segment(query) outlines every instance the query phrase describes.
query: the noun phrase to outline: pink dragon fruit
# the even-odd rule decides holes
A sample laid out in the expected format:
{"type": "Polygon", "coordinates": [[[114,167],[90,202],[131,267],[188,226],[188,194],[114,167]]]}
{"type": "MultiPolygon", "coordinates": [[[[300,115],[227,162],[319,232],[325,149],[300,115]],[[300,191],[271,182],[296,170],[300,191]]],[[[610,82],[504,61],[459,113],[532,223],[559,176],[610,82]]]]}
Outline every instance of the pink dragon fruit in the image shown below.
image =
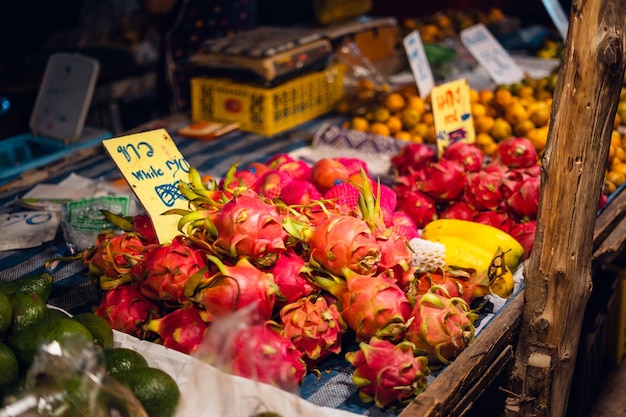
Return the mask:
{"type": "Polygon", "coordinates": [[[295,160],[291,161],[288,161],[281,164],[277,167],[278,172],[283,172],[293,179],[300,180],[310,181],[312,169],[305,161],[301,160],[295,160]]]}
{"type": "Polygon", "coordinates": [[[346,269],[365,275],[373,275],[377,270],[381,255],[381,248],[379,243],[366,222],[353,216],[336,214],[320,222],[305,238],[309,246],[309,261],[313,267],[321,269],[335,275],[343,275],[346,269]]]}
{"type": "Polygon", "coordinates": [[[397,206],[397,195],[395,191],[390,187],[383,184],[379,184],[373,181],[372,182],[372,188],[374,195],[379,201],[380,207],[383,212],[392,213],[396,210],[397,206]]]}
{"type": "Polygon", "coordinates": [[[315,277],[316,284],[336,297],[339,301],[341,314],[348,327],[354,331],[358,341],[368,341],[374,336],[394,341],[398,341],[403,337],[412,308],[406,294],[398,285],[385,275],[370,276],[354,274],[347,272],[345,280],[328,278],[320,276],[315,277]]]}
{"type": "Polygon", "coordinates": [[[449,219],[473,220],[476,212],[469,204],[463,201],[456,201],[449,204],[449,205],[439,212],[438,218],[449,219]]]}
{"type": "Polygon", "coordinates": [[[138,337],[144,337],[146,332],[143,327],[145,323],[161,316],[161,311],[158,305],[145,297],[136,285],[120,285],[106,292],[95,313],[105,319],[113,329],[138,337]]]}
{"type": "Polygon", "coordinates": [[[507,213],[498,210],[496,211],[481,211],[476,213],[473,219],[474,222],[485,224],[495,227],[505,232],[509,233],[515,222],[507,213]]]}
{"type": "Polygon", "coordinates": [[[424,172],[420,169],[421,170],[410,171],[412,172],[396,176],[394,180],[393,188],[398,198],[408,193],[415,191],[420,191],[419,185],[424,179],[424,172]]]}
{"type": "Polygon", "coordinates": [[[308,206],[315,200],[319,201],[323,197],[317,189],[310,181],[300,180],[295,179],[291,181],[281,189],[280,199],[287,205],[299,205],[308,206]]]}
{"type": "Polygon", "coordinates": [[[208,231],[214,240],[213,247],[220,252],[234,259],[241,257],[248,257],[256,264],[264,266],[270,266],[276,261],[278,254],[284,251],[286,234],[282,227],[282,219],[276,207],[253,195],[247,194],[240,194],[235,196],[221,208],[213,220],[213,228],[208,231]]]}
{"type": "Polygon", "coordinates": [[[418,184],[419,190],[430,196],[438,202],[445,202],[458,199],[463,193],[465,189],[467,181],[466,175],[464,169],[459,163],[449,160],[442,159],[436,162],[427,164],[427,166],[422,169],[423,173],[423,179],[418,184]]]}
{"type": "Polygon", "coordinates": [[[108,210],[102,209],[100,211],[107,221],[108,221],[120,229],[125,232],[132,232],[137,233],[142,240],[147,245],[159,244],[156,233],[150,218],[147,214],[142,214],[131,216],[123,216],[115,214],[108,210]]]}
{"type": "Polygon", "coordinates": [[[298,300],[283,307],[280,312],[280,320],[283,325],[282,334],[290,339],[302,354],[305,362],[311,366],[333,354],[340,353],[342,337],[347,328],[336,304],[330,303],[322,296],[312,295],[298,300]]]}
{"type": "Polygon", "coordinates": [[[523,259],[527,259],[530,255],[534,244],[536,228],[536,220],[529,220],[527,221],[519,222],[513,225],[509,233],[521,244],[524,249],[524,254],[523,259]]]}
{"type": "Polygon", "coordinates": [[[537,164],[538,156],[536,150],[532,144],[528,139],[521,137],[510,137],[498,143],[497,154],[498,159],[505,165],[511,168],[526,168],[537,164]]]}
{"type": "Polygon", "coordinates": [[[278,153],[268,158],[267,162],[266,160],[266,165],[271,169],[276,169],[282,164],[294,161],[293,157],[287,153],[278,153]]]}
{"type": "Polygon", "coordinates": [[[364,403],[374,402],[380,408],[397,405],[408,402],[426,389],[428,383],[427,376],[430,373],[427,356],[414,356],[415,347],[411,342],[405,341],[395,344],[387,340],[374,337],[367,343],[361,342],[358,351],[346,353],[346,358],[354,367],[353,382],[359,389],[359,396],[364,403]]]}
{"type": "Polygon", "coordinates": [[[500,174],[495,171],[484,171],[468,174],[468,181],[464,196],[466,202],[473,208],[478,211],[487,210],[496,210],[503,203],[502,186],[502,178],[500,174]]]}
{"type": "Polygon", "coordinates": [[[360,196],[360,192],[354,185],[347,183],[340,183],[335,185],[325,192],[323,196],[325,200],[333,200],[337,204],[341,204],[346,206],[350,210],[355,210],[358,206],[358,201],[360,196]]]}
{"type": "Polygon", "coordinates": [[[406,334],[405,339],[413,343],[419,351],[424,352],[428,357],[428,365],[448,364],[457,357],[459,353],[469,345],[474,339],[474,328],[473,323],[477,315],[471,311],[468,304],[461,298],[448,296],[444,288],[434,285],[429,292],[417,297],[414,309],[412,313],[413,321],[409,324],[406,334]]]}
{"type": "Polygon", "coordinates": [[[423,272],[417,276],[416,294],[421,295],[430,292],[436,292],[449,298],[454,297],[462,298],[469,306],[476,299],[487,295],[491,293],[490,288],[492,281],[487,271],[477,271],[471,268],[465,268],[448,266],[444,268],[438,268],[433,271],[427,271],[423,272]]]}
{"type": "Polygon", "coordinates": [[[192,247],[188,239],[180,235],[174,238],[171,243],[162,246],[150,252],[146,260],[147,272],[146,278],[140,284],[141,292],[150,299],[163,302],[171,307],[182,304],[187,300],[184,294],[184,285],[193,274],[202,273],[207,266],[206,253],[196,248],[192,247]]]}
{"type": "Polygon", "coordinates": [[[258,177],[262,176],[264,173],[271,169],[268,165],[260,162],[252,162],[245,166],[243,170],[252,172],[254,174],[258,177]]]}
{"type": "Polygon", "coordinates": [[[132,232],[117,234],[111,231],[102,231],[97,236],[95,246],[78,255],[88,267],[88,276],[91,281],[97,283],[101,289],[108,290],[117,286],[140,280],[146,269],[146,255],[158,245],[146,245],[143,239],[139,234],[132,232]]]}
{"type": "Polygon", "coordinates": [[[443,154],[442,158],[456,162],[460,164],[466,172],[476,172],[480,171],[483,165],[484,155],[480,149],[473,144],[469,144],[465,142],[458,141],[447,147],[443,154]]]}
{"type": "Polygon", "coordinates": [[[283,187],[293,180],[293,179],[287,172],[275,170],[269,170],[262,175],[257,181],[254,186],[254,190],[259,194],[269,199],[273,199],[279,197],[283,187]]]}
{"type": "Polygon", "coordinates": [[[240,258],[234,266],[225,265],[219,258],[209,255],[208,260],[218,268],[218,272],[209,277],[196,274],[189,278],[184,287],[184,294],[190,300],[202,306],[207,314],[201,313],[203,318],[208,321],[214,317],[234,312],[250,305],[256,305],[255,312],[260,320],[266,320],[270,318],[274,309],[276,293],[278,289],[271,274],[257,268],[246,258],[240,258]]]}
{"type": "Polygon", "coordinates": [[[541,177],[535,176],[527,176],[511,194],[505,201],[506,205],[510,212],[519,218],[535,219],[537,215],[540,189],[541,177]]]}
{"type": "Polygon", "coordinates": [[[425,167],[428,162],[434,162],[437,155],[434,148],[428,145],[419,143],[410,143],[401,149],[399,153],[391,157],[390,161],[393,169],[400,175],[404,175],[414,170],[419,170],[424,167],[425,167]]]}
{"type": "MultiPolygon", "coordinates": [[[[301,382],[306,372],[306,364],[302,358],[302,354],[288,337],[282,335],[276,323],[270,322],[233,329],[234,335],[228,338],[232,343],[220,347],[229,349],[229,352],[221,352],[221,359],[227,361],[226,370],[235,375],[273,385],[286,390],[291,390],[301,382]]],[[[221,340],[217,342],[223,345],[225,341],[221,340]]]]}
{"type": "Polygon", "coordinates": [[[415,222],[410,215],[403,211],[394,211],[389,219],[385,221],[385,225],[390,228],[398,235],[403,237],[408,240],[419,237],[419,230],[415,222]]]}
{"type": "Polygon", "coordinates": [[[145,324],[145,330],[156,333],[159,337],[158,342],[164,346],[187,354],[192,354],[199,348],[204,339],[205,335],[209,328],[209,324],[201,318],[200,311],[193,303],[187,303],[159,318],[152,319],[145,324]]]}
{"type": "Polygon", "coordinates": [[[374,231],[377,239],[381,246],[381,258],[378,264],[378,269],[377,274],[381,274],[386,273],[399,287],[405,291],[409,288],[410,284],[414,279],[414,274],[417,268],[413,264],[414,253],[409,244],[406,238],[397,234],[391,229],[378,229],[374,231]]]}
{"type": "Polygon", "coordinates": [[[408,214],[413,220],[417,226],[420,229],[433,220],[437,218],[437,208],[434,199],[419,191],[415,191],[402,195],[398,195],[398,209],[408,214]]]}
{"type": "Polygon", "coordinates": [[[276,301],[277,305],[281,305],[293,303],[301,298],[306,297],[316,291],[316,287],[311,284],[307,278],[307,274],[313,270],[307,266],[304,259],[300,256],[291,248],[280,255],[273,267],[268,270],[273,276],[274,281],[277,286],[284,301],[279,298],[276,301]]]}

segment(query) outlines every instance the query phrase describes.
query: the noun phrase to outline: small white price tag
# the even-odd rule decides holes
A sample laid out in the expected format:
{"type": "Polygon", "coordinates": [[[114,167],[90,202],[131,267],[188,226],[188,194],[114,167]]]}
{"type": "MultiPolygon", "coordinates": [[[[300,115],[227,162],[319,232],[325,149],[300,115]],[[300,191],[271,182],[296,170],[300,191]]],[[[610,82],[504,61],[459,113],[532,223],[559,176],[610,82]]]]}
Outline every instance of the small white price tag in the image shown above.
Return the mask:
{"type": "Polygon", "coordinates": [[[509,54],[491,33],[483,24],[476,24],[460,32],[461,40],[464,45],[487,72],[494,82],[499,85],[504,84],[512,84],[520,81],[524,78],[524,74],[509,54]]]}
{"type": "Polygon", "coordinates": [[[12,250],[36,247],[46,242],[54,239],[61,220],[61,214],[57,211],[29,211],[25,212],[18,212],[7,214],[0,214],[0,250],[12,250]]]}
{"type": "Polygon", "coordinates": [[[405,37],[403,41],[405,49],[413,75],[419,91],[420,97],[425,98],[431,91],[435,84],[433,74],[425,52],[424,46],[418,31],[415,30],[405,37]]]}
{"type": "Polygon", "coordinates": [[[432,103],[434,120],[436,131],[438,150],[440,157],[449,145],[455,142],[460,141],[471,143],[475,143],[475,133],[471,111],[470,94],[469,86],[466,79],[461,79],[439,85],[432,89],[432,103]]]}

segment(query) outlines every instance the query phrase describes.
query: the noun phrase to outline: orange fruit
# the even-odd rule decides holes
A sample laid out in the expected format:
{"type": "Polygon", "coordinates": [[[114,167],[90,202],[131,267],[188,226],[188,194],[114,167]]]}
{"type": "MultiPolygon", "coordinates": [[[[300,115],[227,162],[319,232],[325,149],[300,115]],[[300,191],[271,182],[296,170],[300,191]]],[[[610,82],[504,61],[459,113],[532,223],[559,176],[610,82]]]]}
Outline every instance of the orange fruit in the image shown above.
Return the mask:
{"type": "Polygon", "coordinates": [[[349,125],[349,129],[366,132],[368,130],[369,126],[369,122],[363,117],[353,117],[351,120],[349,125]]]}
{"type": "Polygon", "coordinates": [[[505,119],[512,125],[515,125],[527,119],[528,115],[523,105],[518,102],[514,102],[506,108],[504,115],[505,119]]]}
{"type": "Polygon", "coordinates": [[[550,119],[551,111],[550,107],[546,105],[542,106],[538,106],[530,113],[529,118],[537,128],[542,127],[548,125],[550,119]]]}
{"type": "Polygon", "coordinates": [[[480,98],[479,92],[475,89],[471,88],[470,87],[469,94],[470,103],[478,103],[480,98]]]}
{"type": "Polygon", "coordinates": [[[396,133],[403,129],[403,123],[401,119],[399,117],[395,116],[391,116],[387,119],[386,123],[389,129],[389,133],[392,137],[396,133]]]}
{"type": "Polygon", "coordinates": [[[425,112],[422,116],[422,122],[429,126],[435,125],[434,124],[434,117],[432,112],[425,112]]]}
{"type": "Polygon", "coordinates": [[[507,138],[512,136],[512,129],[511,125],[508,121],[503,118],[499,117],[500,118],[495,119],[494,125],[489,133],[496,142],[499,142],[507,138]]]}
{"type": "Polygon", "coordinates": [[[395,139],[406,141],[410,141],[412,140],[412,136],[411,133],[405,130],[401,130],[401,131],[396,132],[394,136],[395,139]]]}
{"type": "Polygon", "coordinates": [[[413,107],[407,106],[400,113],[400,117],[403,128],[410,129],[416,125],[420,122],[422,118],[422,114],[417,109],[413,107]]]}
{"type": "Polygon", "coordinates": [[[404,97],[399,93],[395,92],[387,95],[384,100],[383,104],[389,112],[394,113],[400,111],[406,104],[404,97]]]}
{"type": "Polygon", "coordinates": [[[426,109],[425,103],[423,99],[419,96],[415,95],[412,95],[407,97],[406,101],[407,101],[406,107],[409,108],[415,109],[420,115],[424,113],[426,109]]]}
{"type": "Polygon", "coordinates": [[[477,133],[488,133],[493,127],[495,123],[495,121],[493,117],[487,116],[482,116],[474,118],[474,126],[477,133]]]}
{"type": "Polygon", "coordinates": [[[370,133],[385,136],[390,136],[390,130],[386,123],[376,122],[370,125],[370,133]]]}
{"type": "Polygon", "coordinates": [[[545,147],[547,139],[548,133],[548,126],[532,129],[526,134],[526,138],[529,139],[533,146],[538,152],[542,151],[545,147]]]}
{"type": "Polygon", "coordinates": [[[323,193],[324,193],[337,183],[342,181],[347,183],[349,176],[347,168],[338,160],[331,158],[322,158],[313,164],[311,174],[311,182],[323,193]]]}
{"type": "Polygon", "coordinates": [[[479,102],[485,105],[489,105],[491,104],[493,99],[494,99],[494,92],[488,89],[484,89],[479,91],[479,102]]]}
{"type": "Polygon", "coordinates": [[[502,109],[508,108],[513,102],[513,97],[511,93],[508,89],[500,88],[495,91],[493,99],[495,105],[502,109]]]}
{"type": "Polygon", "coordinates": [[[513,126],[513,133],[517,136],[521,137],[525,137],[526,135],[530,130],[535,128],[534,124],[531,120],[527,119],[526,119],[518,123],[513,126]]]}
{"type": "Polygon", "coordinates": [[[625,180],[626,182],[626,177],[624,173],[619,172],[611,170],[606,175],[606,180],[618,187],[623,184],[625,180]]]}
{"type": "Polygon", "coordinates": [[[411,133],[417,136],[424,137],[428,134],[429,129],[428,125],[422,122],[417,124],[411,129],[411,133]]]}
{"type": "Polygon", "coordinates": [[[474,118],[485,116],[487,113],[487,109],[485,105],[477,102],[473,102],[475,103],[471,103],[471,113],[474,118]]]}

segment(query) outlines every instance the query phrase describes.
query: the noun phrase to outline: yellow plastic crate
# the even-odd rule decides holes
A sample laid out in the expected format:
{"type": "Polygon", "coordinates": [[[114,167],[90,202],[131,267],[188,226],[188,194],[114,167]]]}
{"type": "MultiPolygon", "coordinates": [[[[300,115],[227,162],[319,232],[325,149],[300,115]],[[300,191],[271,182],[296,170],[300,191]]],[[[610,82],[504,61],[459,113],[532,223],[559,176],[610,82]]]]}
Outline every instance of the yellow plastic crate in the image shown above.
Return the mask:
{"type": "Polygon", "coordinates": [[[612,303],[608,307],[607,354],[609,361],[616,365],[620,365],[626,353],[626,269],[615,268],[618,275],[616,288],[614,293],[615,297],[612,303]]]}
{"type": "Polygon", "coordinates": [[[276,87],[266,88],[235,82],[225,79],[199,77],[191,79],[191,113],[193,121],[209,121],[223,123],[239,122],[241,130],[260,134],[266,136],[272,136],[304,123],[332,110],[344,93],[343,79],[345,72],[343,65],[332,65],[326,70],[301,76],[276,87]]]}

